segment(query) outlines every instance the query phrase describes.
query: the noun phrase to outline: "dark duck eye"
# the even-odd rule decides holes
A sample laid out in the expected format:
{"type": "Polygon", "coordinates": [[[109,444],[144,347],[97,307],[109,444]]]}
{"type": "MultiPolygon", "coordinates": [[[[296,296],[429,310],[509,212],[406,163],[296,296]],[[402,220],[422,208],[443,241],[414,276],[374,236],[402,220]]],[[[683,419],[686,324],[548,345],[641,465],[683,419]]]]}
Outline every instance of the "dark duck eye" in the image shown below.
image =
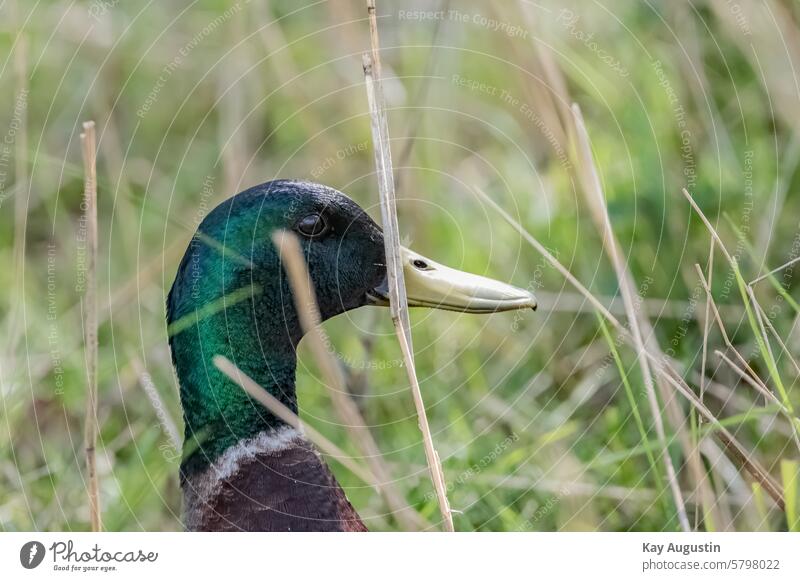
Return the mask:
{"type": "Polygon", "coordinates": [[[307,237],[317,237],[323,235],[329,230],[328,223],[322,215],[318,214],[310,214],[301,219],[296,226],[298,232],[307,237]]]}

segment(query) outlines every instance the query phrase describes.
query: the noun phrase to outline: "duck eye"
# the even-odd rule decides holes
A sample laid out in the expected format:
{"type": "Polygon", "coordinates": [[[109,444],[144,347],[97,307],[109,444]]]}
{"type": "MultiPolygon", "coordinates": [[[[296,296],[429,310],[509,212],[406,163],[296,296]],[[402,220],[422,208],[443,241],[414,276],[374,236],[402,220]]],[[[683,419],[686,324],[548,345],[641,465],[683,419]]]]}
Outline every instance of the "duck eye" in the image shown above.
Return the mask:
{"type": "Polygon", "coordinates": [[[421,270],[425,270],[428,269],[428,265],[424,260],[418,259],[414,259],[412,262],[413,266],[421,270]]]}
{"type": "Polygon", "coordinates": [[[310,214],[301,219],[296,225],[296,229],[305,236],[310,237],[315,237],[324,234],[328,229],[328,224],[322,215],[318,214],[310,214]]]}

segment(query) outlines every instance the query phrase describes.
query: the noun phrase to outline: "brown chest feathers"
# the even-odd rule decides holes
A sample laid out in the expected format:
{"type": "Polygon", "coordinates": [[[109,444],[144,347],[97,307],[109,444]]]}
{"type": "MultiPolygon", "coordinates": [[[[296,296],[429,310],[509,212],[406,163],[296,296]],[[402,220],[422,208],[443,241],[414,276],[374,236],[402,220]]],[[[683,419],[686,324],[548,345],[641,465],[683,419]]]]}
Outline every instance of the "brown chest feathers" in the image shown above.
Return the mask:
{"type": "Polygon", "coordinates": [[[258,531],[277,532],[300,531],[363,531],[367,530],[330,470],[310,443],[292,428],[287,427],[277,431],[265,432],[228,450],[202,473],[182,478],[187,529],[194,531],[258,531]]]}

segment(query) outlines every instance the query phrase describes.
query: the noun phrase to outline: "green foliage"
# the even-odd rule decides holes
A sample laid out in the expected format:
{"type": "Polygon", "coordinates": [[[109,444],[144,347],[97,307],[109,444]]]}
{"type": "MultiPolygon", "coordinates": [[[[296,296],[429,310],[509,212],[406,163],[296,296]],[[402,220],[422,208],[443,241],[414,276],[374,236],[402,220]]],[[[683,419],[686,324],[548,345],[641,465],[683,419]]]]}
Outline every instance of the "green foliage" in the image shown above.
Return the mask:
{"type": "MultiPolygon", "coordinates": [[[[401,2],[379,2],[392,150],[396,170],[401,229],[412,247],[445,264],[502,279],[540,294],[539,312],[480,317],[421,310],[411,313],[420,382],[460,530],[675,530],[678,526],[632,350],[598,327],[590,305],[473,191],[477,184],[519,221],[599,298],[619,308],[618,285],[571,165],[556,146],[559,99],[541,69],[538,50],[548,45],[571,97],[583,109],[616,234],[660,345],[695,390],[699,371],[714,379],[703,398],[707,406],[786,490],[785,515],[745,471],[719,470],[720,459],[704,455],[704,469],[735,530],[798,528],[796,444],[792,424],[712,354],[723,344],[713,322],[707,369],[700,369],[705,292],[697,291],[694,263],[707,264],[709,233],[679,193],[686,185],[738,261],[737,271],[716,254],[712,290],[732,342],[789,411],[800,407],[796,375],[785,354],[761,332],[744,284],[797,256],[798,176],[788,151],[795,124],[776,94],[795,94],[792,78],[763,77],[751,54],[776,34],[755,27],[744,45],[740,31],[711,7],[693,13],[682,3],[615,2],[614,14],[583,2],[572,30],[559,20],[561,2],[525,18],[516,3],[457,2],[459,11],[517,24],[529,34],[513,37],[471,22],[400,19],[401,2]],[[628,75],[613,72],[574,31],[592,33],[597,48],[619,60],[628,75]],[[776,207],[777,174],[785,175],[786,198],[776,207]],[[454,82],[454,75],[479,83],[474,89],[454,82]]],[[[360,55],[370,43],[361,3],[268,3],[201,0],[185,11],[172,3],[50,2],[27,6],[27,151],[30,188],[21,192],[14,174],[17,138],[0,179],[0,262],[15,266],[0,269],[0,287],[7,289],[0,311],[5,341],[0,352],[0,527],[6,530],[85,530],[88,522],[82,456],[85,372],[78,281],[82,176],[78,135],[81,121],[92,117],[98,126],[101,311],[99,472],[105,525],[112,530],[179,530],[181,506],[171,424],[182,434],[182,416],[168,348],[164,303],[179,261],[198,222],[213,206],[248,186],[276,178],[308,178],[343,190],[380,219],[360,55]],[[24,247],[21,251],[13,207],[24,204],[24,247]],[[88,11],[94,4],[108,9],[96,19],[88,11]]],[[[346,368],[356,399],[407,501],[432,522],[438,517],[405,375],[387,311],[362,309],[326,323],[333,351],[346,368]]],[[[338,419],[309,352],[301,343],[297,393],[302,417],[353,456],[361,454],[338,419]]],[[[753,287],[757,298],[792,352],[796,352],[797,286],[790,267],[753,287]]],[[[398,530],[375,491],[331,461],[351,500],[374,529],[398,530]]],[[[0,73],[7,95],[18,90],[12,62],[17,30],[5,17],[0,52],[12,60],[0,73]]],[[[675,433],[668,448],[678,467],[692,523],[698,505],[675,433]]],[[[0,111],[0,144],[16,119],[13,102],[0,111]]],[[[708,423],[700,423],[695,434],[722,448],[708,423]]],[[[676,394],[687,419],[690,406],[676,394]]]]}

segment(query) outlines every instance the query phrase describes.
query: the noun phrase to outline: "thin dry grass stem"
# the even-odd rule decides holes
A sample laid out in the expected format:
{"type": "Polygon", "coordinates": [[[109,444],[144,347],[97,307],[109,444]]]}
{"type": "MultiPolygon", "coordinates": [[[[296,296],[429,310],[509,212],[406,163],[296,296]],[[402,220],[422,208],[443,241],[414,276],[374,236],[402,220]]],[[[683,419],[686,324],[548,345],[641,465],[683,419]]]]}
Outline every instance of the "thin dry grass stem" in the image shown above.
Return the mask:
{"type": "Polygon", "coordinates": [[[86,230],[86,263],[84,304],[83,308],[84,320],[84,342],[87,382],[87,391],[84,434],[84,445],[91,527],[93,531],[100,531],[102,527],[99,491],[99,482],[96,463],[96,448],[98,436],[98,386],[97,373],[98,349],[97,281],[96,277],[98,240],[97,215],[96,137],[94,121],[83,122],[83,132],[81,136],[85,180],[84,185],[84,219],[86,230]]]}
{"type": "Polygon", "coordinates": [[[780,346],[782,350],[788,357],[794,368],[796,373],[800,376],[800,366],[795,358],[784,342],[771,322],[769,317],[758,302],[756,303],[756,307],[760,312],[764,323],[770,331],[780,346]]]}
{"type": "Polygon", "coordinates": [[[488,204],[532,246],[569,282],[573,285],[583,297],[619,331],[627,333],[627,331],[619,321],[599,299],[594,295],[551,253],[517,221],[501,207],[489,196],[475,185],[473,190],[482,200],[488,204]]]}
{"type": "Polygon", "coordinates": [[[157,419],[166,433],[171,444],[176,444],[182,441],[177,425],[155,386],[142,361],[139,357],[135,355],[131,349],[128,354],[131,367],[135,376],[136,382],[144,391],[156,414],[157,419]]]}
{"type": "Polygon", "coordinates": [[[795,264],[800,261],[800,256],[795,258],[772,270],[754,279],[748,283],[748,286],[753,286],[759,282],[768,278],[778,272],[786,268],[795,264]]]}
{"type": "MultiPolygon", "coordinates": [[[[707,293],[705,305],[705,311],[703,323],[703,339],[701,361],[700,399],[702,402],[705,394],[705,385],[706,381],[705,371],[707,362],[708,344],[708,339],[711,323],[710,319],[711,315],[711,306],[712,298],[707,293]]],[[[713,276],[714,240],[710,244],[708,263],[707,269],[708,275],[708,285],[711,287],[713,276]]]]}
{"type": "MultiPolygon", "coordinates": [[[[777,361],[774,355],[770,341],[764,323],[766,317],[762,317],[762,310],[755,296],[754,289],[750,286],[745,286],[746,290],[754,307],[753,311],[758,325],[758,329],[762,336],[762,340],[770,357],[773,362],[777,361]]],[[[793,439],[800,452],[800,434],[798,434],[798,419],[794,416],[794,412],[791,408],[791,405],[788,399],[781,399],[781,408],[788,417],[793,433],[793,439]]]]}
{"type": "MultiPolygon", "coordinates": [[[[758,463],[750,457],[747,451],[730,433],[723,429],[716,434],[732,455],[738,459],[746,470],[757,480],[782,510],[784,503],[783,493],[780,487],[758,463]]],[[[724,342],[729,349],[733,352],[754,381],[760,383],[765,390],[769,391],[765,384],[752,369],[747,362],[734,347],[727,334],[712,294],[710,286],[699,265],[695,264],[698,277],[707,295],[708,303],[713,311],[724,342]]],[[[718,234],[686,189],[682,188],[682,192],[707,227],[713,239],[720,248],[731,266],[735,268],[735,260],[728,252],[718,234]]]]}
{"type": "Polygon", "coordinates": [[[707,296],[708,302],[712,310],[724,343],[729,350],[734,354],[742,366],[750,375],[753,380],[759,383],[764,390],[768,390],[766,383],[762,380],[732,343],[726,331],[715,302],[711,293],[710,285],[703,274],[699,264],[694,265],[701,283],[707,296]]]}
{"type": "MultiPolygon", "coordinates": [[[[701,365],[699,399],[704,404],[706,385],[706,379],[705,370],[707,365],[708,345],[708,339],[711,323],[710,300],[707,296],[703,321],[703,333],[701,357],[701,365]]],[[[708,486],[697,486],[694,493],[700,496],[703,509],[715,520],[721,518],[721,511],[716,509],[713,497],[707,494],[708,486]]],[[[703,438],[702,432],[698,431],[692,455],[692,461],[695,465],[695,469],[704,470],[702,466],[701,445],[703,438]]],[[[714,240],[710,244],[707,268],[709,285],[713,275],[714,240]]],[[[700,510],[696,510],[695,515],[695,530],[699,529],[700,510]]],[[[697,415],[697,428],[702,427],[702,416],[697,415]]],[[[724,530],[728,529],[728,521],[724,530]]]]}
{"type": "Polygon", "coordinates": [[[578,104],[573,104],[572,109],[575,124],[580,167],[584,173],[583,179],[585,192],[594,218],[603,237],[605,249],[614,267],[625,306],[630,330],[638,356],[637,360],[641,371],[658,441],[661,448],[661,455],[667,474],[668,483],[675,503],[679,522],[683,530],[687,532],[691,530],[682,493],[677,480],[677,474],[668,450],[668,444],[663,422],[661,409],[650,364],[644,354],[646,350],[640,326],[640,318],[636,310],[636,292],[632,276],[627,267],[614,234],[608,213],[598,171],[594,162],[588,135],[578,104]]]}
{"type": "MultiPolygon", "coordinates": [[[[569,105],[570,99],[566,81],[551,51],[544,42],[536,41],[533,45],[547,81],[548,95],[552,93],[553,97],[548,100],[549,108],[553,110],[551,117],[560,119],[563,127],[559,127],[563,135],[568,136],[570,141],[575,142],[577,130],[572,111],[569,105]]],[[[701,466],[693,460],[693,445],[690,437],[683,428],[687,421],[685,414],[671,390],[661,377],[657,373],[656,380],[663,403],[666,418],[685,456],[690,460],[688,465],[690,478],[694,481],[695,487],[704,487],[707,493],[711,493],[701,466]]],[[[645,347],[650,352],[662,360],[664,356],[659,345],[654,331],[645,313],[637,313],[645,347]]],[[[574,163],[568,166],[569,172],[579,182],[583,179],[584,191],[586,190],[584,163],[574,157],[574,151],[569,151],[574,163]]],[[[523,11],[525,15],[529,16],[528,11],[523,11]]]]}
{"type": "MultiPolygon", "coordinates": [[[[138,304],[135,300],[140,292],[150,283],[156,275],[163,271],[165,265],[177,260],[185,251],[187,240],[183,238],[178,238],[169,247],[151,258],[145,264],[139,271],[111,292],[111,296],[104,299],[98,298],[98,326],[104,324],[108,319],[112,312],[117,313],[119,309],[131,305],[138,304]]],[[[53,360],[48,358],[32,372],[34,379],[41,378],[52,369],[53,360]]],[[[79,301],[64,314],[65,320],[82,318],[82,303],[79,301]]],[[[73,336],[69,336],[70,344],[66,345],[69,350],[81,348],[79,344],[72,345],[73,336]]]]}
{"type": "Polygon", "coordinates": [[[214,355],[213,360],[214,365],[231,380],[257,401],[271,413],[306,436],[319,450],[335,459],[365,483],[377,489],[378,485],[375,477],[370,471],[354,461],[351,457],[315,429],[301,421],[298,416],[276,398],[269,393],[228,359],[221,355],[214,355]]]}
{"type": "Polygon", "coordinates": [[[316,361],[325,378],[325,383],[340,418],[350,433],[355,444],[359,447],[378,483],[378,488],[387,505],[403,527],[416,529],[423,528],[427,524],[416,511],[412,510],[396,487],[391,473],[371,432],[347,388],[345,377],[339,364],[335,361],[327,347],[330,342],[321,325],[318,305],[298,239],[290,232],[280,230],[274,233],[272,239],[279,252],[293,292],[295,305],[301,325],[316,361]]]}
{"type": "Polygon", "coordinates": [[[714,427],[714,434],[718,437],[729,452],[755,480],[761,484],[782,511],[784,507],[784,501],[782,489],[772,478],[766,470],[753,458],[751,453],[726,429],[706,406],[700,402],[696,395],[680,377],[674,375],[674,370],[667,371],[668,366],[664,367],[665,363],[660,361],[650,354],[645,355],[655,364],[654,368],[694,406],[714,427]]]}
{"type": "Polygon", "coordinates": [[[746,291],[754,307],[754,312],[758,327],[767,350],[771,358],[775,360],[774,354],[761,316],[760,306],[756,298],[752,287],[746,285],[746,291]]]}
{"type": "MultiPolygon", "coordinates": [[[[779,507],[783,506],[783,496],[780,488],[757,462],[751,459],[751,455],[743,445],[721,425],[712,412],[703,404],[666,357],[657,357],[645,350],[645,355],[651,362],[656,373],[690,402],[707,421],[715,426],[714,432],[728,451],[751,476],[763,486],[766,491],[779,507]]],[[[529,232],[481,190],[474,188],[475,192],[490,205],[533,247],[581,293],[612,324],[626,342],[632,345],[632,337],[617,319],[611,314],[599,300],[595,297],[529,232]]]]}
{"type": "Polygon", "coordinates": [[[732,370],[757,391],[767,400],[777,404],[782,407],[781,403],[772,392],[765,388],[750,377],[748,373],[741,368],[721,351],[717,349],[715,350],[715,354],[730,366],[732,370]]]}
{"type": "Polygon", "coordinates": [[[701,219],[730,264],[733,265],[736,261],[727,250],[719,235],[714,227],[696,203],[691,195],[686,188],[682,188],[682,192],[692,207],[701,219]]]}
{"type": "Polygon", "coordinates": [[[454,527],[442,467],[434,445],[421,392],[415,370],[411,329],[400,251],[400,242],[388,126],[381,83],[381,70],[375,0],[366,0],[370,26],[371,54],[363,55],[363,67],[370,111],[371,129],[379,188],[386,255],[386,265],[391,314],[395,330],[401,345],[405,367],[408,375],[424,446],[425,453],[443,521],[445,531],[453,531],[454,527]]]}
{"type": "Polygon", "coordinates": [[[724,343],[729,347],[733,347],[723,323],[716,304],[711,293],[710,281],[706,280],[706,279],[699,264],[695,263],[695,270],[707,296],[707,305],[712,311],[724,343]]]}

